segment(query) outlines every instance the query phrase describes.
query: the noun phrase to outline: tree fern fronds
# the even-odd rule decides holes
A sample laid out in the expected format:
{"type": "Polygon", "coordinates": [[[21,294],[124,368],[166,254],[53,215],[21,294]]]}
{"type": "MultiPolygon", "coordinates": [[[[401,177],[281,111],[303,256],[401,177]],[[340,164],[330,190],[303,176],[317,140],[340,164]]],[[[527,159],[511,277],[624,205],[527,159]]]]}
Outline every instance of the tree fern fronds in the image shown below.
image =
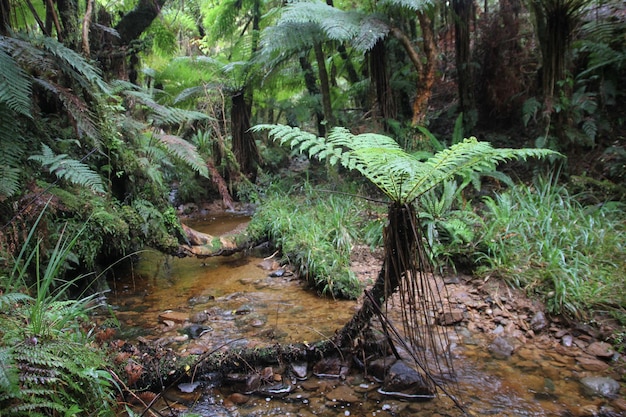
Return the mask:
{"type": "Polygon", "coordinates": [[[16,62],[9,54],[2,49],[3,44],[0,38],[0,67],[2,70],[0,73],[0,104],[3,104],[16,113],[32,118],[31,109],[31,78],[16,62]]]}
{"type": "Polygon", "coordinates": [[[93,192],[100,193],[105,193],[101,177],[86,165],[79,161],[70,158],[65,154],[56,155],[47,145],[42,144],[42,155],[33,155],[28,159],[40,162],[50,173],[54,173],[59,178],[64,179],[74,184],[90,188],[93,192]]]}
{"type": "Polygon", "coordinates": [[[161,134],[155,134],[154,136],[163,144],[169,153],[175,156],[183,162],[191,167],[195,171],[205,178],[209,178],[208,169],[206,163],[198,152],[196,146],[189,142],[177,136],[161,134]]]}
{"type": "Polygon", "coordinates": [[[140,91],[126,91],[125,94],[135,98],[142,104],[151,110],[150,115],[148,118],[156,127],[180,124],[194,120],[204,120],[210,118],[205,114],[200,112],[180,109],[161,105],[154,101],[154,99],[144,92],[140,91]]]}
{"type": "Polygon", "coordinates": [[[14,394],[19,392],[19,380],[14,357],[13,354],[14,350],[13,347],[7,346],[0,346],[0,390],[8,394],[14,394]]]}
{"type": "Polygon", "coordinates": [[[100,91],[106,94],[110,94],[108,86],[103,79],[100,70],[96,67],[88,62],[84,57],[75,51],[65,46],[53,38],[49,37],[38,37],[34,43],[40,44],[44,49],[55,57],[59,66],[66,74],[71,75],[74,80],[80,83],[86,90],[90,91],[95,86],[99,87],[100,91]],[[83,82],[86,80],[88,83],[83,82]]]}
{"type": "Polygon", "coordinates": [[[353,38],[351,42],[352,46],[357,50],[363,52],[371,50],[378,41],[386,37],[390,30],[389,25],[377,17],[372,15],[367,15],[360,21],[358,33],[353,38]]]}
{"type": "Polygon", "coordinates": [[[205,95],[206,93],[206,87],[203,85],[200,85],[188,88],[187,88],[180,92],[174,99],[173,103],[176,104],[205,95]]]}
{"type": "Polygon", "coordinates": [[[515,159],[539,158],[559,154],[546,149],[496,149],[486,142],[479,142],[472,137],[439,152],[424,162],[412,155],[405,152],[393,139],[383,135],[368,133],[354,136],[346,128],[334,128],[329,135],[328,139],[319,137],[292,127],[281,125],[256,125],[254,131],[267,130],[269,137],[283,144],[287,144],[301,152],[308,152],[309,156],[328,160],[330,164],[341,163],[345,168],[357,170],[373,183],[394,202],[402,204],[409,203],[438,185],[457,176],[469,177],[473,172],[492,172],[499,162],[515,159]]]}
{"type": "Polygon", "coordinates": [[[58,98],[63,105],[74,124],[79,138],[84,134],[94,141],[94,145],[100,148],[100,136],[98,128],[92,119],[92,114],[86,102],[72,92],[72,90],[43,79],[36,78],[34,81],[48,91],[58,98]]]}
{"type": "Polygon", "coordinates": [[[413,11],[417,11],[426,9],[435,5],[434,0],[384,0],[383,3],[389,4],[393,5],[407,8],[413,11]]]}

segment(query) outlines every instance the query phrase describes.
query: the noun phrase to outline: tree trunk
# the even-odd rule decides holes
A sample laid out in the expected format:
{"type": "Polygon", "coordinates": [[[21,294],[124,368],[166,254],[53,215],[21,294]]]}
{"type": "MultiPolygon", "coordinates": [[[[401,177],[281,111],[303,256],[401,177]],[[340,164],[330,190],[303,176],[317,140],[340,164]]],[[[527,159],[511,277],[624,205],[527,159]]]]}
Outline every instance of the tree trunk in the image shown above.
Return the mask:
{"type": "Polygon", "coordinates": [[[250,108],[246,100],[245,93],[246,89],[242,89],[234,94],[231,98],[232,102],[231,111],[231,124],[232,146],[233,152],[238,163],[241,172],[249,178],[252,182],[256,182],[256,172],[258,159],[258,152],[254,138],[250,130],[251,126],[250,121],[250,108]]]}
{"type": "Polygon", "coordinates": [[[477,121],[473,90],[473,71],[471,63],[470,38],[470,22],[472,18],[474,5],[473,0],[453,0],[452,5],[456,17],[455,22],[455,41],[456,61],[458,90],[460,105],[460,111],[463,112],[463,124],[465,131],[471,130],[477,121]]]}
{"type": "Polygon", "coordinates": [[[435,80],[436,60],[436,48],[433,24],[430,18],[425,12],[419,11],[417,13],[422,33],[422,50],[426,59],[426,63],[423,67],[418,81],[418,85],[416,91],[416,96],[413,103],[413,110],[412,125],[422,124],[426,115],[433,85],[435,80]]]}
{"type": "Polygon", "coordinates": [[[326,67],[325,58],[321,43],[317,42],[314,46],[314,51],[316,60],[318,67],[318,76],[320,83],[320,88],[322,99],[322,106],[324,114],[324,117],[330,127],[334,126],[334,120],[331,101],[330,90],[330,86],[328,74],[326,67]]]}
{"type": "Polygon", "coordinates": [[[11,27],[10,21],[11,5],[10,0],[0,0],[0,35],[5,36],[9,36],[9,30],[11,27]]]}
{"type": "MultiPolygon", "coordinates": [[[[311,97],[316,97],[320,95],[320,92],[314,72],[313,68],[306,56],[306,54],[304,54],[299,57],[300,66],[302,70],[306,88],[311,97]]],[[[314,109],[317,121],[318,136],[325,137],[326,131],[324,121],[324,113],[321,111],[319,105],[314,109]]]]}
{"type": "Polygon", "coordinates": [[[396,118],[395,105],[392,92],[389,81],[389,76],[386,64],[386,50],[384,40],[380,39],[369,52],[369,60],[370,76],[375,86],[377,102],[378,114],[383,120],[385,130],[389,131],[388,120],[396,118]]]}

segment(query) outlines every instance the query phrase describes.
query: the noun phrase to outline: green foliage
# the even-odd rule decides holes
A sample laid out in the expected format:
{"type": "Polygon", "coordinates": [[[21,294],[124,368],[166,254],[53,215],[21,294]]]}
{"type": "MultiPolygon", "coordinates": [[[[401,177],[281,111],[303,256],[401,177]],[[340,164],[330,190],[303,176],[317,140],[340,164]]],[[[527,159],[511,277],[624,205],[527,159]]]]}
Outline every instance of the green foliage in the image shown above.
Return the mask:
{"type": "Polygon", "coordinates": [[[382,135],[370,133],[354,135],[344,128],[335,128],[329,133],[328,138],[321,138],[296,128],[282,125],[259,125],[252,128],[256,131],[267,130],[271,138],[318,159],[328,161],[331,166],[338,163],[351,170],[357,170],[375,185],[394,202],[402,204],[411,202],[438,185],[457,176],[467,177],[473,172],[493,172],[497,163],[514,159],[526,159],[530,157],[543,157],[556,154],[548,150],[493,148],[488,142],[480,142],[472,137],[439,152],[425,161],[403,151],[394,139],[382,135]]]}
{"type": "Polygon", "coordinates": [[[44,265],[39,254],[41,240],[36,243],[33,250],[29,254],[30,241],[35,238],[35,229],[41,218],[41,213],[17,258],[11,260],[13,267],[9,275],[0,279],[0,303],[3,307],[0,314],[0,360],[0,408],[3,416],[52,415],[72,415],[79,413],[114,416],[112,408],[115,403],[113,377],[104,369],[107,365],[100,352],[94,349],[82,325],[88,311],[96,306],[95,295],[76,300],[65,299],[68,290],[79,278],[60,282],[62,267],[70,260],[71,250],[77,242],[79,235],[72,237],[61,236],[44,265]],[[29,288],[30,295],[14,291],[33,279],[36,284],[29,288]],[[34,279],[27,278],[28,271],[34,271],[34,279]]]}
{"type": "Polygon", "coordinates": [[[59,178],[67,180],[71,183],[89,188],[94,192],[104,193],[104,186],[101,177],[86,165],[69,157],[65,154],[56,155],[47,145],[42,144],[42,155],[33,155],[28,158],[31,160],[35,160],[48,169],[49,172],[54,174],[59,178]]]}
{"type": "Polygon", "coordinates": [[[0,75],[0,104],[5,105],[13,111],[24,116],[31,117],[31,81],[26,73],[4,49],[5,44],[4,37],[0,37],[0,67],[4,69],[0,75]]]}
{"type": "Polygon", "coordinates": [[[486,198],[485,231],[482,242],[486,249],[481,260],[487,264],[482,269],[482,275],[497,275],[514,284],[545,296],[549,311],[556,313],[566,313],[579,317],[584,316],[586,311],[597,309],[623,309],[626,304],[623,291],[625,271],[623,261],[626,255],[624,220],[623,210],[612,204],[584,207],[562,187],[545,178],[531,187],[519,186],[494,198],[486,198]]]}
{"type": "Polygon", "coordinates": [[[294,192],[285,193],[272,191],[268,194],[253,217],[248,229],[252,237],[266,236],[281,249],[285,259],[297,267],[301,276],[307,279],[312,285],[323,293],[335,297],[355,299],[360,293],[362,287],[350,269],[350,251],[358,236],[357,231],[359,208],[352,199],[344,196],[340,197],[328,194],[310,187],[305,187],[304,196],[294,192]]]}

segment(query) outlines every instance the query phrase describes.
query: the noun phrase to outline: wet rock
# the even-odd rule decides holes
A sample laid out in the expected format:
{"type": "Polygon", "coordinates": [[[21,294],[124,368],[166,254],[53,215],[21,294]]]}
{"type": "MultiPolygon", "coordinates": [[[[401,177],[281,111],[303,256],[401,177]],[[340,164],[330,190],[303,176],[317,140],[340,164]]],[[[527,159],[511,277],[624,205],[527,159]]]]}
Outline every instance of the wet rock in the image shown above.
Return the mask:
{"type": "Polygon", "coordinates": [[[439,317],[438,322],[439,320],[439,325],[445,326],[449,326],[461,322],[464,318],[464,314],[463,310],[456,309],[451,311],[442,313],[439,317]]]}
{"type": "Polygon", "coordinates": [[[434,392],[421,374],[409,366],[404,361],[399,360],[390,367],[382,386],[378,391],[381,394],[412,401],[428,400],[434,398],[434,392]]]}
{"type": "Polygon", "coordinates": [[[170,311],[166,311],[159,314],[158,318],[160,322],[170,321],[176,323],[183,323],[189,319],[189,318],[188,314],[180,312],[170,311]]]}
{"type": "Polygon", "coordinates": [[[279,268],[279,265],[275,260],[271,259],[265,259],[256,265],[263,270],[270,271],[279,268]]]}
{"type": "Polygon", "coordinates": [[[533,317],[531,320],[530,325],[533,331],[535,332],[539,332],[547,327],[549,323],[545,315],[542,311],[538,311],[533,317]]]}
{"type": "Polygon", "coordinates": [[[603,358],[609,358],[613,356],[615,352],[612,346],[605,342],[593,342],[585,349],[586,353],[592,356],[603,358]]]}
{"type": "Polygon", "coordinates": [[[244,304],[237,309],[235,310],[235,314],[238,315],[243,315],[248,314],[253,311],[253,308],[251,306],[244,304]]]}
{"type": "Polygon", "coordinates": [[[181,392],[186,393],[190,393],[194,392],[197,388],[201,386],[201,382],[191,382],[189,383],[182,383],[178,384],[178,388],[181,392]]]}
{"type": "Polygon", "coordinates": [[[493,341],[488,347],[489,352],[497,359],[506,359],[510,357],[514,351],[514,347],[512,343],[505,337],[497,336],[493,341]]]}
{"type": "Polygon", "coordinates": [[[202,311],[194,313],[189,317],[189,320],[193,323],[199,324],[204,322],[208,320],[209,317],[206,311],[202,311]]]}
{"type": "Polygon", "coordinates": [[[609,365],[602,361],[591,357],[585,356],[579,356],[575,359],[581,367],[586,370],[591,371],[603,371],[608,369],[609,365]]]}
{"type": "Polygon", "coordinates": [[[255,389],[255,394],[272,397],[283,397],[288,395],[293,390],[293,386],[287,383],[281,382],[273,384],[267,385],[263,385],[256,390],[255,389]]]}
{"type": "Polygon", "coordinates": [[[221,405],[212,404],[207,400],[206,401],[196,402],[189,410],[186,414],[190,414],[203,416],[220,417],[232,417],[233,415],[228,409],[221,405]]]}
{"type": "Polygon", "coordinates": [[[284,268],[283,270],[282,268],[274,271],[269,274],[270,277],[282,277],[284,276],[286,272],[284,268]]]}
{"type": "Polygon", "coordinates": [[[313,372],[316,376],[321,377],[334,378],[345,377],[349,370],[349,366],[339,358],[332,358],[324,358],[315,364],[313,368],[313,372]]]}
{"type": "Polygon", "coordinates": [[[567,334],[563,336],[561,340],[562,345],[566,347],[571,347],[573,343],[573,337],[570,335],[567,334]]]}
{"type": "Polygon", "coordinates": [[[301,379],[306,379],[308,370],[308,366],[307,362],[297,362],[291,364],[291,370],[296,378],[301,379]]]}
{"type": "Polygon", "coordinates": [[[369,363],[368,367],[368,371],[372,376],[380,381],[384,380],[385,376],[388,372],[389,368],[398,360],[393,356],[387,356],[389,357],[381,358],[377,359],[369,363]]]}
{"type": "Polygon", "coordinates": [[[249,401],[250,397],[247,395],[239,393],[233,393],[227,397],[229,401],[231,401],[233,404],[240,405],[247,403],[249,401]]]}
{"type": "Polygon", "coordinates": [[[209,332],[213,330],[210,326],[196,324],[192,324],[192,325],[186,327],[181,330],[181,332],[187,335],[192,339],[196,339],[209,332]]]}
{"type": "Polygon", "coordinates": [[[611,397],[616,396],[620,388],[620,384],[616,381],[610,378],[606,377],[592,377],[594,376],[582,378],[580,381],[583,386],[583,389],[585,393],[592,396],[611,397]]]}
{"type": "Polygon", "coordinates": [[[351,388],[345,385],[340,385],[333,390],[326,393],[326,399],[333,402],[346,403],[357,403],[360,399],[354,392],[351,388]]]}
{"type": "Polygon", "coordinates": [[[202,295],[198,296],[190,297],[188,300],[189,305],[193,306],[194,305],[201,304],[205,304],[215,299],[216,298],[212,295],[202,295]]]}

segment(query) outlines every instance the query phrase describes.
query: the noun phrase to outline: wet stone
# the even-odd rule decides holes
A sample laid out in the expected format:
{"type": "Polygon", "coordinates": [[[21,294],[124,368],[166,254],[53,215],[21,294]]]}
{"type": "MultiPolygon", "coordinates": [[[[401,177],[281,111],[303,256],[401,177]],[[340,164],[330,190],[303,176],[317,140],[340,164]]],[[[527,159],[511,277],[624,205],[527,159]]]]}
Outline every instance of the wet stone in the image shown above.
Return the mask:
{"type": "Polygon", "coordinates": [[[189,318],[188,314],[180,312],[170,311],[166,311],[164,312],[159,314],[158,318],[160,322],[169,321],[177,323],[183,323],[189,319],[189,318]]]}
{"type": "Polygon", "coordinates": [[[356,403],[361,399],[356,395],[355,395],[354,391],[345,385],[341,385],[336,388],[326,393],[326,399],[330,401],[344,403],[356,403]]]}
{"type": "Polygon", "coordinates": [[[594,342],[589,345],[585,350],[587,354],[594,356],[602,358],[609,358],[613,356],[615,352],[610,344],[603,342],[594,342]]]}
{"type": "Polygon", "coordinates": [[[547,318],[546,318],[544,313],[540,311],[538,311],[533,317],[531,320],[530,325],[533,331],[538,332],[546,328],[549,324],[547,318]]]}
{"type": "Polygon", "coordinates": [[[488,347],[489,352],[497,359],[506,359],[510,357],[514,351],[514,347],[512,343],[505,337],[497,336],[493,341],[488,347]]]}
{"type": "Polygon", "coordinates": [[[593,358],[585,356],[576,357],[576,360],[581,367],[586,370],[591,371],[603,371],[608,369],[609,365],[603,361],[593,358]]]}
{"type": "Polygon", "coordinates": [[[390,367],[384,381],[383,385],[378,391],[379,393],[410,401],[427,400],[433,398],[434,394],[422,375],[408,365],[403,360],[399,360],[390,367]]]}
{"type": "Polygon", "coordinates": [[[338,378],[347,375],[349,370],[349,366],[340,359],[330,357],[332,358],[325,358],[319,361],[314,365],[313,369],[313,373],[317,376],[321,377],[334,378],[338,378]]]}
{"type": "Polygon", "coordinates": [[[585,393],[592,396],[611,397],[616,396],[620,388],[620,384],[616,381],[610,378],[606,377],[585,377],[580,380],[581,384],[583,385],[583,389],[585,393]]]}
{"type": "Polygon", "coordinates": [[[449,326],[461,322],[464,318],[464,314],[463,310],[456,309],[448,312],[445,312],[439,316],[439,324],[443,326],[449,326]]]}
{"type": "Polygon", "coordinates": [[[189,319],[192,323],[200,324],[208,320],[209,316],[208,315],[205,311],[201,311],[192,314],[189,319]]]}
{"type": "Polygon", "coordinates": [[[368,366],[368,372],[380,381],[382,381],[387,373],[388,369],[396,362],[396,358],[393,356],[387,356],[389,357],[377,359],[371,362],[368,366]]]}
{"type": "Polygon", "coordinates": [[[306,378],[308,370],[308,366],[307,362],[298,362],[296,363],[292,363],[291,366],[291,370],[296,378],[301,379],[302,379],[306,378]]]}

